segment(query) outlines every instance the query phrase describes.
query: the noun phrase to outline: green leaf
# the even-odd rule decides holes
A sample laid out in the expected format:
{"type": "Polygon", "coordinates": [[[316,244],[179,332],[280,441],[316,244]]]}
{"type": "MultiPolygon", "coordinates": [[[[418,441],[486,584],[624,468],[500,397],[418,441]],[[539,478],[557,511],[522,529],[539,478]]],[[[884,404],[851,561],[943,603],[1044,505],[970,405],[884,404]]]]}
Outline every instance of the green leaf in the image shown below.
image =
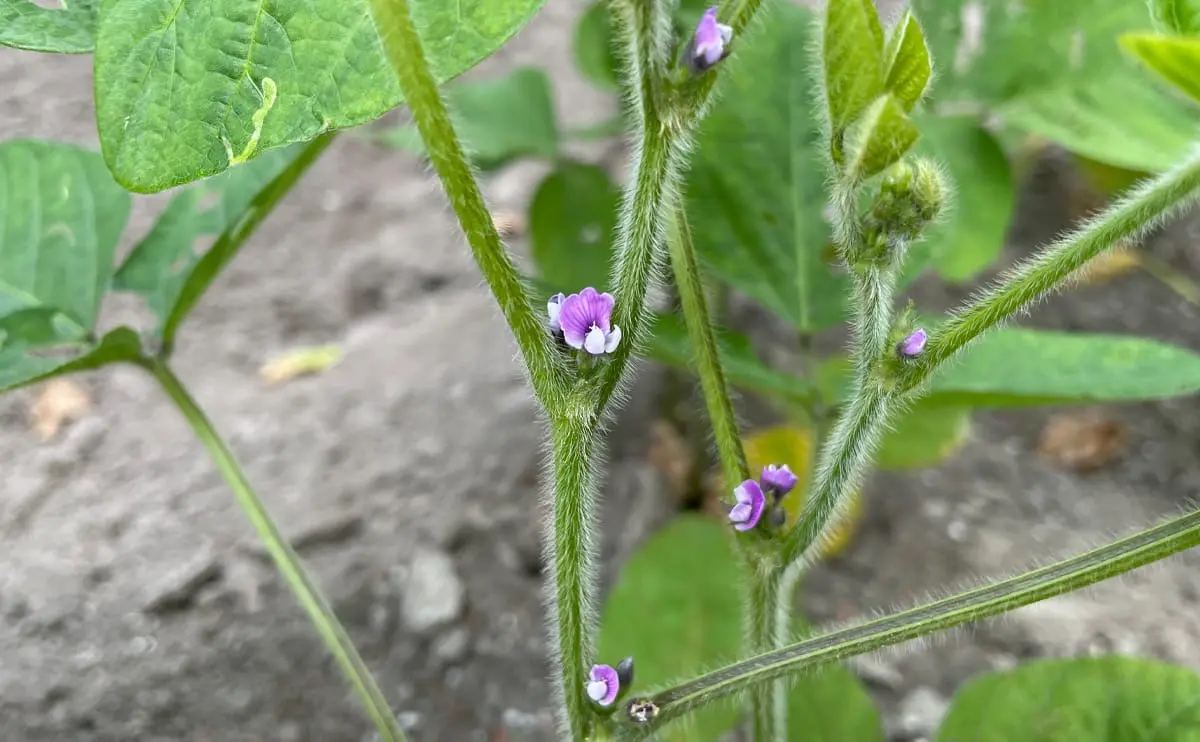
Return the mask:
{"type": "Polygon", "coordinates": [[[586,79],[602,89],[615,92],[619,89],[621,65],[614,46],[614,37],[611,17],[606,0],[595,0],[580,17],[573,32],[572,54],[577,68],[586,79]]]}
{"type": "Polygon", "coordinates": [[[139,359],[142,353],[141,343],[136,332],[128,327],[120,327],[109,332],[97,343],[82,343],[66,349],[55,348],[56,351],[67,350],[51,355],[48,349],[0,346],[0,393],[58,376],[91,370],[116,362],[133,362],[139,359]]]}
{"type": "MultiPolygon", "coordinates": [[[[0,317],[22,311],[26,319],[58,313],[74,327],[76,340],[92,331],[111,275],[114,251],[130,213],[131,197],[115,183],[98,154],[71,145],[24,140],[0,144],[0,317]]],[[[8,342],[14,341],[15,320],[8,331],[8,342]]],[[[36,323],[20,322],[22,326],[34,333],[36,323]]]]}
{"type": "MultiPolygon", "coordinates": [[[[105,159],[118,181],[137,192],[154,192],[224,171],[230,164],[285,145],[312,139],[323,132],[364,124],[401,104],[401,90],[383,51],[381,35],[387,32],[373,21],[372,0],[185,0],[106,0],[97,33],[94,70],[99,134],[105,159]]],[[[545,0],[410,0],[412,14],[434,74],[440,82],[455,77],[495,51],[531,18],[545,0]]]]}
{"type": "MultiPolygon", "coordinates": [[[[448,103],[456,131],[474,164],[485,170],[496,169],[519,157],[537,157],[552,160],[559,155],[559,135],[549,79],[543,70],[524,66],[498,78],[467,82],[453,83],[447,87],[448,103]]],[[[410,124],[385,131],[375,136],[377,140],[399,149],[424,155],[424,144],[414,125],[410,124]]]]}
{"type": "Polygon", "coordinates": [[[94,49],[96,18],[96,0],[72,0],[61,9],[52,9],[40,6],[29,0],[0,0],[0,46],[7,46],[32,51],[75,54],[90,53],[94,49]]]}
{"type": "MultiPolygon", "coordinates": [[[[832,664],[800,677],[791,683],[788,692],[788,742],[884,742],[885,738],[879,713],[862,683],[842,665],[832,664]]],[[[798,620],[797,634],[802,636],[812,633],[798,620]]]]}
{"type": "Polygon", "coordinates": [[[256,195],[285,169],[303,147],[295,146],[289,149],[273,151],[246,164],[183,189],[170,202],[150,231],[131,251],[113,278],[113,289],[132,292],[142,297],[158,319],[160,331],[176,305],[182,291],[205,252],[205,240],[213,240],[241,219],[256,195]]]}
{"type": "Polygon", "coordinates": [[[828,0],[824,31],[823,65],[830,120],[835,137],[853,122],[884,90],[883,31],[873,0],[828,0]]]}
{"type": "Polygon", "coordinates": [[[935,397],[920,400],[899,417],[882,440],[875,464],[882,469],[899,470],[914,469],[937,465],[951,456],[965,444],[969,437],[971,426],[971,408],[962,406],[942,404],[935,397]]]}
{"type": "Polygon", "coordinates": [[[971,680],[959,690],[937,734],[936,742],[1011,742],[1016,739],[1025,742],[1197,742],[1200,738],[1200,676],[1190,669],[1155,660],[1117,656],[1091,658],[1035,660],[1008,671],[993,673],[971,680]]]}
{"type": "Polygon", "coordinates": [[[1156,27],[1165,32],[1183,35],[1200,35],[1200,0],[1150,0],[1149,4],[1151,15],[1156,27]]]}
{"type": "Polygon", "coordinates": [[[846,170],[859,180],[864,180],[881,172],[901,159],[919,138],[920,132],[906,114],[900,102],[894,95],[886,94],[877,98],[846,134],[847,163],[846,170]]]}
{"type": "Polygon", "coordinates": [[[807,72],[812,12],[790,3],[778,3],[752,43],[739,49],[737,63],[723,82],[722,95],[700,128],[697,148],[687,186],[688,212],[696,248],[710,273],[754,298],[796,328],[812,333],[843,321],[847,279],[833,273],[821,257],[830,233],[822,212],[825,202],[825,165],[813,88],[807,72]]]}
{"type": "Polygon", "coordinates": [[[933,378],[930,399],[943,404],[960,404],[978,407],[1004,407],[1049,404],[1151,400],[1191,394],[1200,390],[1200,355],[1188,350],[1149,339],[1099,334],[1081,334],[1012,328],[994,331],[964,353],[961,359],[942,368],[933,378]]]}
{"type": "MultiPolygon", "coordinates": [[[[691,515],[676,518],[642,545],[622,570],[603,607],[597,655],[600,661],[614,666],[623,656],[635,657],[635,691],[673,681],[737,655],[742,643],[741,567],[731,540],[730,530],[707,518],[691,515]]],[[[718,704],[704,709],[663,730],[657,737],[665,742],[714,742],[735,725],[741,710],[731,705],[718,704]]]]}
{"type": "Polygon", "coordinates": [[[1121,32],[1146,26],[1145,5],[1127,0],[1016,0],[1010,3],[973,0],[912,0],[911,6],[921,22],[935,63],[937,82],[933,97],[939,101],[959,100],[997,104],[1019,95],[1047,88],[1065,88],[1090,81],[1101,81],[1114,71],[1127,66],[1115,41],[1121,32]]]}
{"type": "Polygon", "coordinates": [[[910,10],[906,11],[891,32],[884,54],[885,74],[885,89],[895,95],[906,111],[911,111],[924,94],[930,82],[932,74],[932,63],[921,27],[910,10]]]}
{"type": "Polygon", "coordinates": [[[533,197],[529,210],[529,224],[532,253],[542,279],[560,291],[571,294],[589,285],[603,291],[610,284],[609,267],[613,254],[613,238],[621,192],[604,169],[594,165],[568,161],[562,163],[542,181],[533,197]]]}
{"type": "Polygon", "coordinates": [[[1149,33],[1132,33],[1121,36],[1120,45],[1133,57],[1194,100],[1200,102],[1200,38],[1161,35],[1149,33]]]}
{"type": "Polygon", "coordinates": [[[1141,74],[1134,70],[1118,70],[1103,79],[1063,88],[1052,88],[1017,97],[1000,107],[997,112],[1006,124],[1053,141],[1074,153],[1117,167],[1147,172],[1162,172],[1176,164],[1189,148],[1193,134],[1200,124],[1200,111],[1152,85],[1148,85],[1141,74]]]}
{"type": "MultiPolygon", "coordinates": [[[[814,390],[806,381],[770,367],[755,354],[749,338],[742,334],[718,329],[717,336],[723,366],[728,381],[737,387],[792,403],[803,404],[811,399],[814,390]]],[[[694,368],[693,355],[684,323],[679,315],[658,315],[654,321],[652,338],[648,352],[651,358],[665,364],[688,371],[694,368]]]]}
{"type": "Polygon", "coordinates": [[[1014,208],[1015,185],[1009,161],[999,141],[973,117],[938,117],[926,115],[916,119],[923,136],[916,150],[945,166],[956,188],[957,198],[945,217],[930,227],[922,241],[913,247],[906,267],[910,278],[928,259],[941,277],[949,281],[960,282],[973,278],[1001,255],[1014,208]]]}

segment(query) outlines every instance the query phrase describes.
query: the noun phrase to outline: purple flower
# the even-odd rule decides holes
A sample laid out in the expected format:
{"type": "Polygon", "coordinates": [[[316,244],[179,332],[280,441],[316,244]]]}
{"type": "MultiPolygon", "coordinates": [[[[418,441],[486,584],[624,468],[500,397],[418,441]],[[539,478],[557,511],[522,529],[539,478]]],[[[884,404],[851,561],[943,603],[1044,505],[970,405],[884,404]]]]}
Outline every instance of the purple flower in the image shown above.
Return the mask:
{"type": "Polygon", "coordinates": [[[922,329],[918,329],[902,340],[897,346],[897,353],[903,358],[913,358],[921,354],[925,347],[927,340],[927,333],[922,329]]]}
{"type": "Polygon", "coordinates": [[[705,11],[689,44],[686,61],[691,69],[697,74],[705,72],[726,57],[728,53],[727,46],[732,38],[732,27],[717,22],[717,7],[712,7],[705,11]]]}
{"type": "Polygon", "coordinates": [[[737,531],[746,531],[755,527],[759,521],[763,513],[766,501],[763,491],[758,482],[754,480],[746,480],[734,490],[736,501],[729,514],[729,518],[737,531]]]}
{"type": "Polygon", "coordinates": [[[576,294],[571,294],[562,301],[557,315],[566,343],[572,348],[584,350],[593,355],[599,355],[612,352],[620,342],[621,336],[620,328],[611,324],[611,317],[615,301],[610,293],[599,293],[593,288],[589,287],[576,294]]]}
{"type": "Polygon", "coordinates": [[[798,477],[793,473],[787,465],[778,466],[773,463],[763,468],[760,478],[763,488],[773,493],[777,499],[784,497],[794,488],[798,481],[798,477]]]}
{"type": "Polygon", "coordinates": [[[592,665],[586,689],[589,698],[602,706],[609,706],[616,700],[620,687],[620,683],[617,671],[609,665],[592,665]]]}
{"type": "Polygon", "coordinates": [[[561,306],[566,297],[561,292],[551,296],[547,303],[547,312],[551,332],[556,333],[561,330],[560,319],[559,321],[561,306]]]}

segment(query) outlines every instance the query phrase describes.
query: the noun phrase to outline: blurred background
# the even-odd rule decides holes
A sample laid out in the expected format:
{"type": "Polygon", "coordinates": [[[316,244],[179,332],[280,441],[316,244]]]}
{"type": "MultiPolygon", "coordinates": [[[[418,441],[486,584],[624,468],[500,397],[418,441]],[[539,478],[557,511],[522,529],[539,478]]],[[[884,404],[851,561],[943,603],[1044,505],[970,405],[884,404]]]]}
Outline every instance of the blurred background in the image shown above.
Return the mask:
{"type": "MultiPolygon", "coordinates": [[[[365,135],[342,136],[266,223],[195,311],[179,341],[176,367],[226,436],[264,499],[315,573],[416,740],[515,742],[553,739],[541,589],[538,487],[541,434],[507,334],[427,165],[416,155],[365,135]],[[299,374],[292,352],[316,347],[330,360],[299,374]]],[[[136,369],[119,367],[35,386],[0,398],[0,738],[6,741],[364,742],[373,738],[353,698],[200,445],[151,380],[136,369]]],[[[1143,404],[977,412],[937,465],[874,475],[863,490],[863,516],[846,547],[804,582],[804,612],[816,624],[869,615],[1096,545],[1186,508],[1200,487],[1200,400],[1188,397],[1143,404]]],[[[927,739],[965,679],[1033,657],[1119,652],[1162,658],[1200,669],[1200,556],[1186,554],[1096,589],[1053,600],[947,638],[850,664],[878,703],[891,741],[927,739]]],[[[647,361],[614,431],[604,501],[603,573],[608,586],[637,546],[681,511],[711,509],[710,464],[694,441],[703,419],[686,377],[647,361]]],[[[1043,328],[1142,335],[1200,351],[1196,304],[1145,270],[1128,266],[1041,306],[1025,324],[1043,328]]],[[[963,285],[922,277],[911,290],[923,307],[943,309],[1103,201],[1075,158],[1050,145],[1037,148],[1019,173],[1012,219],[1000,261],[963,285]]],[[[96,145],[90,59],[0,50],[0,133],[96,145]]],[[[527,65],[546,70],[560,127],[584,130],[616,115],[618,98],[583,79],[571,44],[584,3],[551,1],[514,40],[464,79],[487,80],[527,65]]],[[[514,250],[528,255],[529,206],[552,163],[524,159],[486,172],[485,193],[514,250]]],[[[1200,272],[1200,222],[1186,216],[1139,248],[1184,285],[1200,272]]],[[[795,341],[779,319],[735,293],[727,319],[768,359],[794,357],[795,341]]],[[[623,181],[628,151],[619,136],[571,139],[565,151],[623,181]]],[[[163,195],[137,198],[125,249],[144,234],[167,200],[163,195]]],[[[103,311],[105,325],[148,321],[137,301],[114,298],[103,311]]],[[[747,393],[742,411],[751,430],[778,422],[778,414],[747,393]]],[[[821,347],[835,352],[845,339],[834,332],[821,347]]]]}

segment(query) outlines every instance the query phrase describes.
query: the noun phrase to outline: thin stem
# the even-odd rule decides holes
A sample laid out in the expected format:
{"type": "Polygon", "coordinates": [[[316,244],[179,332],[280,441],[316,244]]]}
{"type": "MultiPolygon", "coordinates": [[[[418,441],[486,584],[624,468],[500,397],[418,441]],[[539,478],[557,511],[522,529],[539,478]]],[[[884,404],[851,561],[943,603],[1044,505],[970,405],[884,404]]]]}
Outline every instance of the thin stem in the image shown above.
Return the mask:
{"type": "MultiPolygon", "coordinates": [[[[689,337],[721,464],[726,488],[732,487],[749,478],[750,474],[729,388],[723,369],[703,282],[683,204],[676,204],[668,241],[672,268],[689,337]]],[[[747,567],[749,584],[747,645],[750,652],[761,652],[774,647],[778,571],[772,561],[764,562],[739,540],[743,547],[743,560],[747,567]]],[[[786,709],[784,704],[776,704],[775,699],[783,692],[783,688],[769,688],[754,694],[750,700],[755,742],[786,739],[786,709]]]]}
{"type": "Polygon", "coordinates": [[[535,392],[548,409],[561,402],[568,384],[565,366],[551,341],[541,314],[535,310],[530,289],[525,284],[498,234],[425,57],[422,42],[413,24],[408,0],[371,0],[372,15],[386,54],[411,110],[429,157],[463,229],[477,263],[518,343],[535,392]]]}
{"type": "Polygon", "coordinates": [[[196,436],[206,448],[257,532],[262,543],[301,604],[354,691],[358,695],[382,740],[389,742],[405,742],[405,736],[378,685],[327,601],[263,505],[234,456],[216,431],[211,421],[166,363],[158,359],[144,359],[141,364],[152,374],[192,428],[196,436]]]}
{"type": "Polygon", "coordinates": [[[1110,207],[1082,228],[1050,245],[1006,275],[999,284],[961,309],[931,336],[923,353],[916,363],[908,364],[900,380],[902,389],[911,390],[922,384],[934,370],[987,331],[1051,294],[1060,290],[1077,270],[1108,248],[1146,233],[1195,198],[1200,185],[1200,146],[1195,146],[1188,158],[1175,168],[1149,181],[1110,207]]]}
{"type": "Polygon", "coordinates": [[[702,276],[697,260],[686,215],[680,203],[673,210],[674,218],[668,241],[672,268],[691,347],[694,353],[697,372],[710,419],[726,485],[732,488],[749,477],[749,470],[729,387],[721,362],[720,353],[709,310],[702,276]]]}
{"type": "Polygon", "coordinates": [[[339,132],[333,131],[321,135],[306,144],[288,166],[254,196],[240,218],[223,231],[191,272],[162,327],[162,356],[169,357],[173,349],[174,339],[178,328],[228,263],[234,258],[245,241],[261,224],[333,141],[339,132]]]}
{"type": "Polygon", "coordinates": [[[595,458],[595,419],[588,415],[553,417],[551,421],[551,438],[553,446],[553,526],[547,546],[552,558],[553,582],[548,586],[553,628],[556,640],[555,658],[558,665],[557,673],[561,732],[569,740],[586,740],[591,729],[593,718],[584,694],[588,668],[593,657],[592,639],[596,621],[594,606],[596,587],[591,567],[597,562],[594,540],[596,513],[591,466],[595,458]]]}
{"type": "Polygon", "coordinates": [[[660,710],[652,723],[638,724],[623,714],[620,718],[618,739],[641,739],[660,730],[664,724],[701,707],[775,679],[815,669],[823,665],[1000,614],[1106,580],[1200,544],[1200,510],[1176,518],[1103,547],[1009,579],[868,622],[828,633],[715,670],[687,683],[647,696],[660,710]]]}

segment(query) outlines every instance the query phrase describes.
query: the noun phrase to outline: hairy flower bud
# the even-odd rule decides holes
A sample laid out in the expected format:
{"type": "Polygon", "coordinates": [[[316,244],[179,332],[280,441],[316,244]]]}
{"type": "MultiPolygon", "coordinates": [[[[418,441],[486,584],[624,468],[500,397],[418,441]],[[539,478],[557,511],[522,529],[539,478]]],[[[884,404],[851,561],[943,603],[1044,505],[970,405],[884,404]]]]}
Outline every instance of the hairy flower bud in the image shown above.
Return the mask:
{"type": "Polygon", "coordinates": [[[871,210],[869,219],[875,229],[886,240],[897,239],[908,241],[918,238],[927,227],[940,216],[946,204],[948,188],[943,175],[936,164],[923,158],[915,158],[910,161],[902,161],[885,171],[876,200],[871,210]]]}

